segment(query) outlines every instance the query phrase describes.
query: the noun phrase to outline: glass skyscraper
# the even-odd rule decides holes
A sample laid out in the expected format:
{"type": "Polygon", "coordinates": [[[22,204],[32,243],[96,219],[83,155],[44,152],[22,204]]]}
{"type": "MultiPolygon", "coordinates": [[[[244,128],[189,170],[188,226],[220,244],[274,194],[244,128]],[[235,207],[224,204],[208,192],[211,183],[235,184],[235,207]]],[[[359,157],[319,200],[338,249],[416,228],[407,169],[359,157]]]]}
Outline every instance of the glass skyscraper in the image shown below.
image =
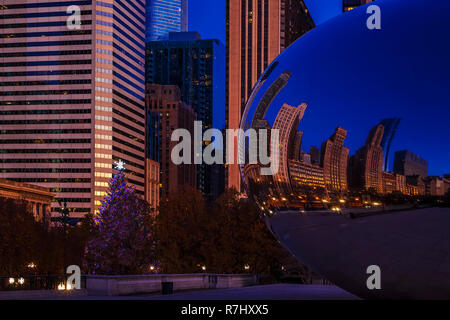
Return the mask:
{"type": "MultiPolygon", "coordinates": [[[[219,40],[211,39],[203,39],[195,32],[170,33],[169,41],[151,41],[146,43],[146,82],[150,84],[175,85],[181,89],[182,100],[193,108],[199,121],[203,122],[203,131],[213,127],[220,128],[224,126],[223,117],[216,117],[224,114],[225,92],[225,63],[224,46],[219,40]]],[[[207,196],[211,196],[211,167],[203,163],[197,170],[197,187],[207,196]]]]}
{"type": "Polygon", "coordinates": [[[174,32],[187,31],[188,18],[188,0],[146,0],[146,41],[163,40],[168,38],[169,32],[174,32]]]}

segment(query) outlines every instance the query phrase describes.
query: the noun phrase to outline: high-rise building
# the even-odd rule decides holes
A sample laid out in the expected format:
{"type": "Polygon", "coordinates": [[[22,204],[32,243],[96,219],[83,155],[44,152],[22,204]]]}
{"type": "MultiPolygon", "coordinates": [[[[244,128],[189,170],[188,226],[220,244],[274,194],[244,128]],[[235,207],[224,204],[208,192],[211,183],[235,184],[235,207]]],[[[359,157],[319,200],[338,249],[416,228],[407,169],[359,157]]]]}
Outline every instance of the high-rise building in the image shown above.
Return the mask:
{"type": "Polygon", "coordinates": [[[159,205],[160,193],[160,141],[161,119],[158,113],[151,110],[147,102],[146,105],[146,156],[145,163],[146,161],[145,170],[145,199],[153,210],[157,210],[159,205]]]}
{"type": "Polygon", "coordinates": [[[304,151],[302,154],[302,149],[301,151],[302,145],[303,131],[297,131],[295,137],[294,148],[293,152],[292,159],[297,159],[297,160],[301,159],[304,155],[304,151]]]}
{"type": "Polygon", "coordinates": [[[395,152],[394,163],[394,172],[407,176],[411,176],[418,175],[423,178],[427,177],[428,173],[428,162],[415,154],[407,150],[404,150],[395,152]]]}
{"type": "Polygon", "coordinates": [[[347,130],[340,127],[337,127],[333,135],[323,143],[321,149],[320,164],[324,171],[324,179],[327,190],[334,192],[344,192],[348,190],[347,175],[347,170],[349,149],[343,145],[347,135],[347,130]]]}
{"type": "MultiPolygon", "coordinates": [[[[225,59],[223,46],[219,40],[203,39],[195,32],[170,33],[169,41],[151,41],[147,43],[146,62],[146,82],[164,85],[177,85],[181,90],[182,100],[193,108],[197,116],[197,120],[202,121],[203,131],[213,127],[213,122],[218,123],[224,119],[216,119],[218,112],[224,110],[225,96],[224,84],[225,78],[225,59]],[[217,110],[214,115],[213,110],[217,110]]],[[[212,173],[212,166],[200,163],[197,167],[197,187],[207,198],[213,198],[211,184],[216,177],[212,173]]]]}
{"type": "Polygon", "coordinates": [[[293,159],[295,146],[295,139],[297,132],[297,128],[301,119],[303,118],[307,105],[305,102],[297,107],[291,106],[285,103],[280,110],[274,122],[272,130],[276,129],[279,130],[279,143],[278,172],[273,175],[273,180],[279,191],[283,192],[286,195],[290,195],[292,191],[290,183],[289,168],[288,159],[293,159]]]}
{"type": "Polygon", "coordinates": [[[310,149],[309,153],[311,158],[311,163],[314,164],[319,164],[320,162],[320,150],[315,146],[311,146],[310,149]]]}
{"type": "MultiPolygon", "coordinates": [[[[245,105],[250,96],[252,89],[263,72],[276,57],[287,47],[302,35],[312,29],[315,25],[303,1],[285,0],[226,0],[226,87],[225,124],[227,128],[238,129],[245,105]]],[[[227,166],[226,185],[241,191],[239,165],[235,163],[227,166]]]]}
{"type": "MultiPolygon", "coordinates": [[[[383,151],[381,144],[384,132],[384,125],[378,124],[371,130],[364,146],[357,151],[356,154],[351,157],[349,162],[350,168],[350,184],[353,189],[360,190],[366,190],[373,189],[380,193],[384,193],[383,182],[383,151]]],[[[393,174],[392,176],[395,182],[395,177],[393,174]]]]}
{"type": "Polygon", "coordinates": [[[179,32],[188,30],[188,0],[146,0],[146,41],[164,40],[168,38],[170,32],[179,32]]]}
{"type": "Polygon", "coordinates": [[[385,159],[383,169],[385,171],[389,171],[389,167],[388,166],[390,150],[392,141],[394,137],[401,120],[400,118],[386,118],[388,119],[384,119],[380,122],[384,127],[384,133],[383,138],[381,143],[381,147],[383,148],[384,157],[385,159]]]}
{"type": "Polygon", "coordinates": [[[437,176],[430,176],[426,178],[425,179],[425,193],[426,195],[435,196],[441,196],[445,195],[446,191],[446,186],[444,182],[444,178],[437,176]]]}
{"type": "MultiPolygon", "coordinates": [[[[189,131],[192,138],[194,129],[195,113],[192,108],[181,100],[181,91],[176,85],[168,85],[146,84],[146,105],[149,110],[158,114],[160,119],[159,140],[160,174],[160,190],[161,198],[166,198],[171,194],[178,192],[182,192],[184,187],[188,186],[196,188],[196,169],[193,163],[193,157],[191,154],[191,164],[175,164],[171,158],[172,148],[179,143],[175,141],[171,141],[173,131],[177,129],[185,129],[189,131]]],[[[192,144],[190,149],[193,150],[192,144]]]]}
{"type": "Polygon", "coordinates": [[[353,9],[362,5],[365,5],[375,0],[343,0],[343,12],[349,11],[353,9]]]}
{"type": "MultiPolygon", "coordinates": [[[[138,194],[144,197],[145,145],[145,114],[144,105],[145,83],[144,71],[145,37],[145,4],[143,0],[62,1],[29,1],[3,0],[1,4],[0,81],[2,87],[0,97],[0,178],[39,185],[47,188],[56,195],[56,201],[66,202],[72,217],[80,217],[89,212],[94,213],[103,198],[108,187],[108,182],[114,173],[113,162],[123,160],[126,164],[126,176],[130,184],[134,185],[138,194]],[[71,24],[71,14],[66,11],[71,4],[79,6],[81,25],[71,24]]],[[[53,213],[58,205],[56,202],[52,204],[53,213]]]]}

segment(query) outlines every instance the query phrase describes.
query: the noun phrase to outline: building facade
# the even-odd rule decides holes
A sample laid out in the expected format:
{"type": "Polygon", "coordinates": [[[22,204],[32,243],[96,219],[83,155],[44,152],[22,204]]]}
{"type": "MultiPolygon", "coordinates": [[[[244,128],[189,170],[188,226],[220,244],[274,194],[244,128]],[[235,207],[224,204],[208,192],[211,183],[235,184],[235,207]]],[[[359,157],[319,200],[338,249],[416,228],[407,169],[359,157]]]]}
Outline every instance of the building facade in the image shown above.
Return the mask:
{"type": "MultiPolygon", "coordinates": [[[[276,57],[287,47],[302,35],[312,29],[315,25],[303,1],[281,0],[226,0],[226,86],[225,127],[238,130],[245,105],[250,96],[252,89],[263,72],[276,57]]],[[[238,163],[227,165],[226,185],[241,190],[241,183],[238,163]]]]}
{"type": "Polygon", "coordinates": [[[444,178],[437,176],[431,176],[424,179],[425,181],[425,193],[426,195],[435,196],[441,196],[445,195],[446,191],[446,186],[444,180],[444,178]]]}
{"type": "MultiPolygon", "coordinates": [[[[181,100],[181,91],[177,86],[171,85],[165,85],[147,84],[146,89],[146,105],[149,110],[158,114],[160,119],[159,142],[160,172],[160,191],[161,199],[165,199],[171,194],[183,191],[184,186],[196,187],[196,169],[193,163],[193,157],[191,154],[191,164],[176,164],[171,160],[172,149],[179,143],[176,141],[172,141],[172,134],[175,129],[184,129],[188,130],[193,138],[193,132],[195,117],[195,113],[192,108],[181,100]]],[[[190,141],[192,150],[193,141],[190,141]]],[[[148,180],[152,179],[149,175],[148,180]]]]}
{"type": "Polygon", "coordinates": [[[427,177],[428,173],[428,162],[415,154],[407,150],[397,151],[394,158],[394,172],[407,176],[411,176],[418,175],[423,178],[427,177]]]}
{"type": "Polygon", "coordinates": [[[187,31],[188,27],[188,0],[146,0],[146,41],[164,40],[168,38],[170,32],[176,32],[187,31]]]}
{"type": "Polygon", "coordinates": [[[300,121],[303,117],[308,104],[304,103],[296,107],[284,104],[280,110],[274,122],[272,130],[279,130],[279,150],[278,159],[272,159],[272,161],[278,161],[278,172],[273,175],[273,181],[278,190],[285,195],[290,195],[292,191],[290,180],[288,159],[292,159],[294,154],[295,144],[295,138],[297,134],[297,129],[300,121]]]}
{"type": "MultiPolygon", "coordinates": [[[[170,33],[168,41],[151,41],[147,43],[146,56],[146,79],[147,83],[166,85],[177,85],[181,90],[182,100],[193,108],[199,121],[202,121],[203,131],[221,124],[223,120],[218,117],[219,111],[224,111],[225,79],[225,63],[224,48],[219,40],[202,40],[197,32],[181,32],[177,33],[170,33]],[[219,119],[213,119],[213,114],[219,119]]],[[[212,183],[217,185],[216,177],[213,173],[212,165],[200,164],[197,168],[197,187],[207,198],[213,198],[217,190],[213,191],[212,183]]]]}
{"type": "Polygon", "coordinates": [[[5,179],[0,179],[0,198],[7,198],[19,200],[24,201],[28,204],[32,213],[37,221],[44,219],[50,215],[51,211],[51,204],[55,195],[55,194],[50,192],[48,188],[12,181],[5,179]]]}
{"type": "Polygon", "coordinates": [[[321,149],[320,165],[324,170],[324,179],[327,190],[335,192],[344,192],[348,190],[347,174],[347,170],[349,149],[343,145],[347,135],[347,131],[339,126],[335,131],[335,132],[327,141],[323,142],[321,149]]]}
{"type": "Polygon", "coordinates": [[[160,192],[160,139],[161,119],[158,113],[151,110],[148,104],[146,104],[146,151],[145,184],[145,199],[155,212],[159,206],[160,192]]]}
{"type": "Polygon", "coordinates": [[[383,182],[383,151],[381,144],[384,132],[384,125],[379,124],[371,130],[364,146],[357,151],[350,159],[350,183],[353,189],[360,190],[366,190],[373,189],[380,193],[384,193],[383,182]]]}
{"type": "Polygon", "coordinates": [[[318,188],[325,189],[324,174],[323,168],[316,164],[312,164],[307,161],[289,160],[289,169],[292,188],[296,191],[296,194],[301,194],[301,190],[302,191],[307,188],[311,189],[318,188]]]}
{"type": "Polygon", "coordinates": [[[400,123],[401,119],[399,118],[388,118],[386,119],[381,120],[380,125],[381,123],[384,127],[384,134],[382,139],[381,146],[383,148],[384,160],[385,158],[384,163],[383,170],[386,171],[390,171],[389,164],[389,158],[391,145],[398,127],[400,123]]]}
{"type": "MultiPolygon", "coordinates": [[[[144,104],[145,82],[144,72],[145,36],[145,4],[143,0],[122,0],[47,2],[4,0],[1,7],[0,77],[1,81],[0,110],[0,178],[39,185],[47,188],[56,195],[55,199],[67,203],[73,217],[83,217],[87,212],[95,213],[108,188],[108,182],[114,173],[113,163],[120,159],[126,163],[126,176],[130,184],[134,185],[138,194],[144,196],[145,145],[145,117],[144,104]],[[80,11],[81,26],[70,24],[72,13],[67,11],[69,4],[77,5],[80,11]]],[[[52,212],[58,206],[56,202],[52,206],[52,212]]]]}

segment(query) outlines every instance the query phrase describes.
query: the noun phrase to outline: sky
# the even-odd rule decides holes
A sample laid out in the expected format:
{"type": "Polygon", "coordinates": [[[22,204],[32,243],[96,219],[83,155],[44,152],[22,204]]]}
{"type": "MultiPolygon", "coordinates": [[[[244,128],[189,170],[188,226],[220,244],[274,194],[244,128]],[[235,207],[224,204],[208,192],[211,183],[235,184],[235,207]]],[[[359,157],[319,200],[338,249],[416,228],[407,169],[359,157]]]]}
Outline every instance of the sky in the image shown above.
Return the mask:
{"type": "MultiPolygon", "coordinates": [[[[350,131],[344,145],[349,146],[351,155],[364,144],[370,129],[382,119],[388,117],[401,117],[402,121],[392,145],[391,156],[396,150],[409,149],[429,162],[429,175],[450,174],[450,131],[448,125],[450,118],[450,83],[446,75],[450,74],[450,44],[442,36],[450,34],[450,24],[444,13],[450,11],[450,0],[436,0],[425,10],[423,0],[376,0],[382,11],[382,30],[370,31],[365,27],[366,13],[362,8],[343,14],[337,12],[334,0],[308,0],[307,4],[318,27],[304,36],[282,54],[280,68],[286,68],[274,72],[272,79],[288,68],[294,71],[289,83],[274,102],[271,116],[273,120],[280,105],[287,102],[294,106],[307,101],[308,107],[299,129],[304,130],[303,150],[309,150],[310,145],[318,146],[333,133],[338,124],[350,131]]],[[[223,41],[225,37],[225,1],[210,1],[190,0],[190,28],[201,33],[204,38],[218,38],[223,41]]]]}
{"type": "MultiPolygon", "coordinates": [[[[203,38],[215,38],[220,40],[225,44],[225,25],[226,9],[225,0],[211,0],[207,1],[203,0],[189,0],[189,27],[190,31],[197,31],[201,34],[203,38]]],[[[340,0],[304,0],[316,24],[320,24],[325,21],[338,14],[342,11],[341,5],[342,1],[340,0]]]]}

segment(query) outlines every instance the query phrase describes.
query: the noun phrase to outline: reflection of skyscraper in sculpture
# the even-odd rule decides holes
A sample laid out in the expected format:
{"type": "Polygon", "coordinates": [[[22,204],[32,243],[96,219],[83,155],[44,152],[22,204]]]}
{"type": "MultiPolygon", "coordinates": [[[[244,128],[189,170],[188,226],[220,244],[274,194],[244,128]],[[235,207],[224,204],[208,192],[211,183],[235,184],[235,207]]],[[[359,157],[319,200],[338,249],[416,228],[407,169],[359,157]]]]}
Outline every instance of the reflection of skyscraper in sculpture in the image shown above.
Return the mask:
{"type": "Polygon", "coordinates": [[[323,142],[321,149],[321,165],[324,169],[324,177],[326,188],[330,191],[346,191],[348,186],[347,183],[347,165],[349,149],[343,145],[347,135],[347,131],[339,126],[335,131],[335,132],[327,141],[323,142]]]}
{"type": "Polygon", "coordinates": [[[311,163],[314,164],[319,164],[319,162],[320,152],[318,148],[314,146],[311,146],[310,149],[309,153],[311,158],[311,163]]]}
{"type": "Polygon", "coordinates": [[[290,194],[292,190],[290,183],[288,164],[288,159],[292,157],[295,137],[300,120],[302,119],[307,106],[307,103],[303,103],[296,108],[285,103],[280,110],[274,122],[272,130],[279,129],[279,153],[278,162],[279,168],[277,173],[273,175],[273,180],[279,191],[285,194],[290,194]]]}
{"type": "Polygon", "coordinates": [[[298,131],[295,136],[295,138],[293,154],[291,158],[292,159],[298,159],[296,160],[303,159],[301,158],[305,155],[302,155],[302,149],[301,151],[302,143],[303,131],[298,131]]]}
{"type": "Polygon", "coordinates": [[[370,132],[365,145],[356,152],[357,153],[350,158],[350,179],[352,187],[360,190],[374,188],[378,193],[383,193],[383,151],[381,144],[384,132],[384,126],[378,123],[370,132]]]}
{"type": "Polygon", "coordinates": [[[401,120],[400,118],[389,118],[381,120],[380,125],[381,123],[384,127],[384,132],[383,137],[381,142],[381,146],[383,150],[385,160],[383,169],[384,171],[388,171],[389,152],[390,150],[391,144],[399,124],[401,120]]]}
{"type": "MultiPolygon", "coordinates": [[[[255,120],[264,119],[268,109],[275,98],[284,87],[286,86],[291,75],[291,71],[285,71],[272,83],[264,94],[259,103],[255,112],[252,123],[252,127],[254,127],[255,120]]],[[[264,75],[261,80],[264,81],[264,75]]]]}
{"type": "Polygon", "coordinates": [[[324,181],[324,172],[323,168],[318,165],[312,164],[307,161],[302,161],[291,159],[287,162],[289,162],[289,170],[291,181],[292,188],[297,191],[305,190],[303,189],[308,188],[322,188],[322,191],[325,186],[324,181]]]}

